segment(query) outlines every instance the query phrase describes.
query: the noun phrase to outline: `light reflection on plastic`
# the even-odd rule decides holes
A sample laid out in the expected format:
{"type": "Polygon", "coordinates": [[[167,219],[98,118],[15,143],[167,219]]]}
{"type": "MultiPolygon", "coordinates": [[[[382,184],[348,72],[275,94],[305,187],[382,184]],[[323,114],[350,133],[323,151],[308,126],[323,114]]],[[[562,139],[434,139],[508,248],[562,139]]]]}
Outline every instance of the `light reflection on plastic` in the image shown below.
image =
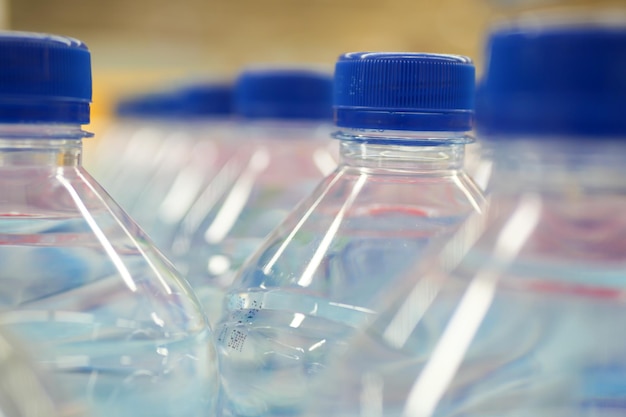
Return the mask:
{"type": "Polygon", "coordinates": [[[355,184],[350,194],[344,203],[331,224],[314,254],[302,275],[298,281],[298,285],[305,287],[311,284],[315,272],[321,263],[331,244],[346,214],[356,199],[366,182],[368,177],[366,174],[361,174],[355,184]]]}
{"type": "Polygon", "coordinates": [[[209,274],[214,275],[221,275],[225,273],[229,270],[231,265],[230,260],[227,256],[221,255],[214,255],[209,258],[207,265],[207,270],[209,274]]]}
{"type": "Polygon", "coordinates": [[[137,287],[130,273],[108,239],[91,214],[70,182],[61,175],[56,175],[56,178],[67,190],[81,214],[89,226],[116,268],[129,289],[134,292],[137,291],[137,287]]]}
{"type": "Polygon", "coordinates": [[[313,154],[313,160],[316,166],[319,170],[323,176],[327,176],[331,174],[335,169],[337,167],[337,163],[333,157],[328,150],[324,149],[317,149],[313,154]]]}
{"type": "Polygon", "coordinates": [[[289,325],[289,326],[293,328],[297,328],[301,325],[305,318],[305,315],[300,313],[294,313],[294,317],[292,321],[289,325]]]}
{"type": "Polygon", "coordinates": [[[159,218],[165,223],[171,225],[180,222],[200,191],[203,185],[204,173],[194,166],[190,166],[181,170],[177,176],[163,200],[159,208],[159,218]]]}
{"type": "MultiPolygon", "coordinates": [[[[157,278],[167,294],[172,294],[172,290],[164,278],[159,270],[153,263],[147,255],[143,248],[136,239],[116,215],[112,213],[108,205],[105,207],[107,207],[120,227],[123,229],[127,236],[133,243],[157,278]]],[[[98,195],[98,193],[80,171],[76,173],[86,186],[87,185],[94,194],[98,195]]],[[[63,180],[68,186],[74,188],[63,177],[62,171],[57,176],[57,178],[63,178],[63,180]]],[[[85,210],[88,213],[77,194],[74,189],[74,193],[85,210]]],[[[133,288],[130,289],[136,292],[137,288],[133,281],[134,290],[133,288]]],[[[90,216],[91,219],[97,228],[94,218],[90,216]]],[[[105,240],[106,236],[101,232],[105,240]]],[[[118,256],[117,258],[121,263],[121,260],[118,256]]],[[[110,244],[107,239],[107,243],[110,244]]]]}
{"type": "MultiPolygon", "coordinates": [[[[443,280],[446,274],[456,268],[463,258],[483,233],[487,217],[475,212],[467,219],[444,247],[437,259],[437,263],[427,270],[405,298],[385,329],[383,337],[389,344],[401,349],[406,343],[439,292],[443,280]]],[[[411,272],[422,275],[422,271],[418,269],[411,272]]],[[[414,280],[413,276],[408,279],[414,280]]]]}
{"type": "Polygon", "coordinates": [[[324,339],[314,344],[310,347],[309,347],[308,351],[310,352],[322,346],[326,343],[326,339],[324,339]]]}
{"type": "Polygon", "coordinates": [[[165,323],[164,320],[157,316],[156,312],[152,312],[149,316],[153,319],[154,323],[160,327],[163,327],[165,323]]]}
{"type": "Polygon", "coordinates": [[[262,148],[256,151],[252,156],[245,170],[241,175],[233,186],[224,203],[214,220],[206,231],[204,236],[207,243],[212,244],[221,242],[227,235],[235,224],[246,204],[253,189],[256,179],[270,164],[270,155],[267,149],[262,148]]]}
{"type": "Polygon", "coordinates": [[[538,223],[542,206],[540,198],[536,195],[529,194],[522,197],[517,209],[503,228],[498,238],[492,255],[499,262],[487,264],[475,274],[468,287],[426,366],[411,389],[403,415],[415,417],[431,417],[456,374],[469,347],[493,300],[498,281],[522,248],[538,223]]]}
{"type": "Polygon", "coordinates": [[[340,173],[333,178],[331,182],[302,217],[297,224],[286,238],[267,264],[263,267],[263,273],[266,275],[270,275],[272,269],[275,264],[282,255],[295,236],[312,214],[320,203],[326,196],[328,193],[343,175],[340,173]]]}

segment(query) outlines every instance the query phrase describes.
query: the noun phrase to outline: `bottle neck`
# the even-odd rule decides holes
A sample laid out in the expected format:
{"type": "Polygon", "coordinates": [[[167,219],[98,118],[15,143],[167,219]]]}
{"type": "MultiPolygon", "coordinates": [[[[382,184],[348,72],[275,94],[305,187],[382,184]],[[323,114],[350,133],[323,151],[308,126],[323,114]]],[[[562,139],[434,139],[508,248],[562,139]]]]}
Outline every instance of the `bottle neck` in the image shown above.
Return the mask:
{"type": "Polygon", "coordinates": [[[547,138],[543,140],[535,138],[531,140],[517,139],[490,143],[494,164],[494,168],[488,188],[501,194],[525,192],[572,195],[593,192],[626,189],[626,141],[598,139],[574,142],[547,138]]]}
{"type": "Polygon", "coordinates": [[[340,161],[341,165],[362,169],[414,173],[445,174],[454,171],[462,170],[464,166],[465,145],[473,140],[464,133],[450,132],[432,132],[364,131],[357,132],[342,130],[333,135],[340,140],[340,161]]]}
{"type": "Polygon", "coordinates": [[[82,138],[90,135],[78,126],[70,125],[36,125],[0,125],[0,167],[19,166],[23,167],[48,166],[82,166],[82,138]]]}

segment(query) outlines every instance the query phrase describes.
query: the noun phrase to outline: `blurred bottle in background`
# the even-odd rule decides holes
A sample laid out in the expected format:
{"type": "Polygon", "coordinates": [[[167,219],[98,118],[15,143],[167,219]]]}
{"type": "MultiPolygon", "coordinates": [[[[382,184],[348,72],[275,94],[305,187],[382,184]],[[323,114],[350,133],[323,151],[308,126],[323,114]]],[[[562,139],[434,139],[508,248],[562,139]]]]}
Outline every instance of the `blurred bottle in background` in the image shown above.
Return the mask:
{"type": "Polygon", "coordinates": [[[96,416],[206,416],[215,412],[218,383],[216,356],[212,336],[201,308],[191,290],[136,225],[82,167],[82,139],[91,135],[80,128],[90,119],[91,79],[90,51],[80,41],[59,36],[5,32],[0,37],[0,204],[0,323],[22,340],[34,359],[54,375],[56,383],[75,399],[88,405],[96,416]]]}
{"type": "Polygon", "coordinates": [[[474,181],[479,188],[485,192],[493,169],[493,152],[488,143],[484,143],[479,137],[477,140],[471,143],[466,146],[466,157],[465,168],[467,173],[474,181]]]}
{"type": "Polygon", "coordinates": [[[85,163],[94,176],[125,209],[131,208],[138,194],[150,179],[153,172],[158,166],[156,158],[165,138],[179,124],[180,99],[171,92],[153,92],[122,99],[116,106],[115,117],[99,139],[93,155],[86,158],[85,163]]]}
{"type": "MultiPolygon", "coordinates": [[[[486,0],[492,7],[492,20],[498,21],[497,25],[505,25],[520,22],[525,25],[534,24],[540,26],[545,25],[546,19],[550,19],[555,24],[564,24],[584,21],[590,23],[595,22],[599,24],[610,21],[617,25],[626,22],[626,3],[622,0],[486,0]]],[[[476,142],[467,147],[467,171],[479,186],[484,190],[489,180],[493,166],[493,151],[489,142],[485,142],[479,137],[476,142]]]]}
{"type": "Polygon", "coordinates": [[[472,140],[466,133],[471,129],[474,92],[474,66],[468,58],[449,55],[386,53],[351,53],[341,57],[336,66],[334,86],[334,108],[340,152],[340,164],[316,189],[274,232],[243,266],[225,298],[224,316],[216,330],[226,413],[244,416],[278,415],[298,412],[310,390],[311,381],[326,366],[329,355],[340,350],[354,329],[364,326],[377,313],[376,296],[397,284],[408,267],[446,240],[468,214],[481,210],[483,199],[478,188],[463,170],[464,146],[472,140]]]}
{"type": "Polygon", "coordinates": [[[343,416],[368,415],[434,417],[455,415],[489,417],[549,416],[554,417],[617,417],[626,409],[626,352],[624,312],[626,221],[625,141],[626,135],[626,25],[535,22],[497,28],[489,35],[486,73],[480,87],[476,109],[478,134],[495,149],[495,166],[490,183],[491,203],[483,218],[465,224],[457,241],[443,252],[437,268],[427,273],[416,268],[412,278],[387,297],[385,311],[366,333],[356,337],[350,349],[331,368],[309,406],[308,417],[328,414],[343,416]]]}
{"type": "Polygon", "coordinates": [[[138,96],[121,102],[117,110],[119,121],[111,126],[99,147],[103,156],[102,161],[97,161],[95,175],[137,222],[152,238],[159,248],[166,250],[171,248],[173,236],[181,221],[203,189],[231,156],[232,152],[227,143],[231,135],[232,87],[226,84],[197,83],[166,92],[138,96]]]}
{"type": "Polygon", "coordinates": [[[233,136],[232,107],[232,86],[223,84],[199,84],[187,86],[175,92],[178,102],[177,120],[165,138],[158,152],[154,157],[154,169],[129,208],[130,213],[159,246],[169,255],[173,255],[169,250],[172,246],[175,234],[185,216],[202,192],[213,180],[233,156],[234,151],[230,145],[233,136]]]}
{"type": "Polygon", "coordinates": [[[224,146],[224,153],[231,157],[220,165],[182,222],[173,242],[172,252],[177,266],[184,272],[199,296],[212,323],[219,318],[224,289],[232,282],[233,274],[262,241],[315,186],[321,179],[336,167],[336,157],[329,136],[330,121],[332,114],[331,102],[332,82],[331,76],[323,72],[301,69],[249,69],[240,75],[234,87],[234,110],[238,119],[234,134],[224,146]]]}

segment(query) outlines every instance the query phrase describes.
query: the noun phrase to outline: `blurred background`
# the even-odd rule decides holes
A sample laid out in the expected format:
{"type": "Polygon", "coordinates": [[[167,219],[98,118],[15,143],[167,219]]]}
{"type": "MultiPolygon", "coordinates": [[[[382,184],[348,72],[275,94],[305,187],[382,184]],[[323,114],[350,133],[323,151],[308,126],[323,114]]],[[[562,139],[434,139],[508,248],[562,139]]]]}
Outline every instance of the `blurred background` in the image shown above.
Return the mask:
{"type": "MultiPolygon", "coordinates": [[[[188,78],[232,78],[242,67],[251,63],[313,63],[327,65],[330,70],[336,57],[343,52],[363,50],[412,51],[451,53],[467,55],[475,60],[480,71],[482,59],[482,36],[489,23],[511,11],[515,0],[354,0],[21,0],[0,0],[0,22],[5,28],[61,34],[78,38],[87,43],[93,53],[94,85],[93,119],[108,115],[118,97],[188,78]]],[[[549,7],[558,7],[558,1],[535,0],[523,2],[526,7],[538,2],[549,7]]],[[[596,4],[602,0],[568,0],[581,5],[596,4]]]]}

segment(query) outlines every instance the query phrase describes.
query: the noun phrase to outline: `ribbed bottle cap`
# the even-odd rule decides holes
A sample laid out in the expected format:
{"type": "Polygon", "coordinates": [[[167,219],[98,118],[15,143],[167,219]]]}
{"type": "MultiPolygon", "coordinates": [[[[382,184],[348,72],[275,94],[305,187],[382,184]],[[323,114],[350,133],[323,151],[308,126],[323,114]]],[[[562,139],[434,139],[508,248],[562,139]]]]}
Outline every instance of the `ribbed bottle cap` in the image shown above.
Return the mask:
{"type": "Polygon", "coordinates": [[[236,81],[234,95],[234,106],[236,114],[245,118],[319,120],[332,120],[332,77],[328,74],[316,71],[295,69],[268,69],[266,70],[248,70],[243,72],[236,81]]]}
{"type": "Polygon", "coordinates": [[[184,116],[189,117],[200,117],[227,116],[232,113],[232,102],[233,86],[226,84],[198,84],[184,87],[179,93],[181,96],[184,116]]]}
{"type": "Polygon", "coordinates": [[[92,91],[90,52],[82,42],[71,38],[42,34],[19,32],[0,32],[0,123],[74,123],[85,124],[89,122],[90,106],[92,91]]]}
{"type": "Polygon", "coordinates": [[[429,131],[465,131],[471,129],[474,96],[475,74],[474,66],[469,58],[460,56],[417,53],[382,53],[360,52],[343,54],[336,64],[334,86],[334,108],[336,124],[341,127],[372,129],[429,131]]]}
{"type": "Polygon", "coordinates": [[[477,93],[477,130],[483,135],[588,136],[626,136],[626,27],[608,26],[568,26],[562,25],[542,27],[528,25],[524,27],[513,27],[497,29],[491,33],[488,40],[486,73],[477,93]]]}

